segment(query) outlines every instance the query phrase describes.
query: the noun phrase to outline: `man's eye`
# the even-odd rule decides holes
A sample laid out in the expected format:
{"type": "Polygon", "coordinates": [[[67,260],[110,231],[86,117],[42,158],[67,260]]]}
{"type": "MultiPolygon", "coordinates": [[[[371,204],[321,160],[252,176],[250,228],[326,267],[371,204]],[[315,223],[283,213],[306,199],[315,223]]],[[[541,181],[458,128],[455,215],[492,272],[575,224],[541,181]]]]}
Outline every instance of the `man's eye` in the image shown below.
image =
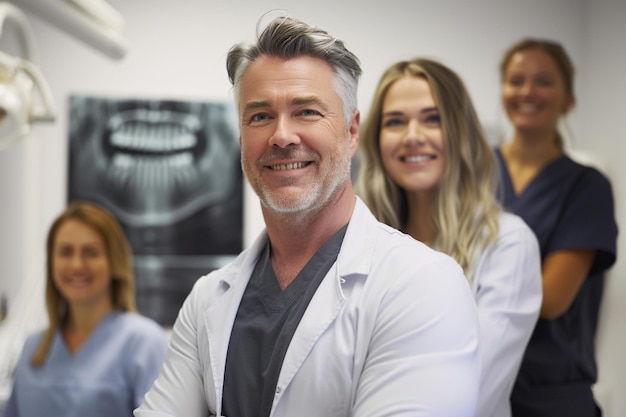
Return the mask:
{"type": "Polygon", "coordinates": [[[264,113],[260,113],[252,116],[251,119],[252,122],[260,122],[264,121],[268,119],[268,115],[264,113]]]}
{"type": "Polygon", "coordinates": [[[300,112],[300,114],[303,116],[316,116],[320,114],[319,112],[311,109],[305,109],[300,112]]]}

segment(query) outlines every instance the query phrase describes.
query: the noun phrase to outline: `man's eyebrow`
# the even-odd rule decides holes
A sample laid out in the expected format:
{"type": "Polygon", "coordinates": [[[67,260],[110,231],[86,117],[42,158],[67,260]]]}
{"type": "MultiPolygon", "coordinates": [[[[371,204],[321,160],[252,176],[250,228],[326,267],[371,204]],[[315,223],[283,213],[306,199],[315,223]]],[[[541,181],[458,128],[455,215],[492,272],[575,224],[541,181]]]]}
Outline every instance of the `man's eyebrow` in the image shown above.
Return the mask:
{"type": "Polygon", "coordinates": [[[314,104],[323,105],[322,101],[319,97],[315,96],[304,96],[302,97],[297,97],[292,100],[292,104],[297,105],[310,104],[314,104]]]}
{"type": "Polygon", "coordinates": [[[266,100],[258,100],[256,101],[251,101],[247,103],[246,104],[244,110],[255,109],[261,108],[265,108],[269,107],[269,102],[266,100]]]}
{"type": "MultiPolygon", "coordinates": [[[[318,105],[322,107],[326,107],[323,101],[319,97],[315,96],[303,96],[292,99],[291,104],[298,106],[310,104],[314,104],[318,105]]],[[[271,106],[268,100],[255,100],[245,103],[244,111],[259,109],[263,108],[267,108],[271,106]]]]}

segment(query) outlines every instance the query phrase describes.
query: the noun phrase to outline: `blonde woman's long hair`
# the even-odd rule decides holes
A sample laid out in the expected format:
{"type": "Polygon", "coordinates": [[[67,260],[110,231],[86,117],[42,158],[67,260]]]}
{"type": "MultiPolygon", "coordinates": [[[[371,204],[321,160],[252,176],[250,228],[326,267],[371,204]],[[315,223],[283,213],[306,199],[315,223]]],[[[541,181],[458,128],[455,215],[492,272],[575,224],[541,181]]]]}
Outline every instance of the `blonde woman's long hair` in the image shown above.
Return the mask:
{"type": "Polygon", "coordinates": [[[111,292],[114,310],[133,312],[137,311],[135,300],[135,283],[132,262],[131,249],[122,228],[114,216],[107,210],[93,203],[82,201],[77,201],[69,204],[65,210],[53,223],[48,233],[46,247],[46,285],[45,296],[49,324],[37,349],[31,359],[31,364],[37,367],[44,364],[56,332],[66,321],[69,313],[67,302],[54,283],[53,274],[53,258],[56,235],[61,225],[70,220],[77,220],[93,228],[103,239],[112,274],[111,292]]]}
{"type": "Polygon", "coordinates": [[[438,234],[430,246],[453,257],[461,265],[470,283],[481,256],[492,247],[498,236],[501,207],[496,199],[497,165],[493,152],[487,141],[464,83],[455,72],[438,62],[421,57],[408,61],[398,62],[388,68],[382,76],[375,92],[370,111],[361,131],[359,152],[361,157],[359,173],[356,183],[356,191],[380,221],[403,231],[410,215],[405,191],[386,174],[380,151],[379,141],[381,126],[383,101],[391,85],[399,79],[405,77],[421,77],[428,81],[441,119],[442,131],[445,143],[446,163],[443,177],[437,190],[431,218],[438,234]]]}

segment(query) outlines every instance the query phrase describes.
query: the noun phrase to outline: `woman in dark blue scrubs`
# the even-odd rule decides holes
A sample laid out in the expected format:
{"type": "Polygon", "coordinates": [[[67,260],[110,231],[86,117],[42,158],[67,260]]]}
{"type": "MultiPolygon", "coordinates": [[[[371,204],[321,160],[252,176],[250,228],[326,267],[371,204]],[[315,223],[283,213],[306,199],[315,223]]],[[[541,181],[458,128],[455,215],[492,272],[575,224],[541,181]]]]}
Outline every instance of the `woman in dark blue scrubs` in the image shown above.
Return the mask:
{"type": "Polygon", "coordinates": [[[611,185],[605,176],[594,168],[577,163],[567,156],[556,124],[574,105],[573,79],[574,69],[568,56],[559,44],[547,40],[527,39],[513,45],[505,54],[501,64],[502,102],[514,130],[512,139],[496,151],[502,174],[501,198],[504,206],[524,219],[536,234],[540,244],[542,259],[543,301],[540,317],[526,351],[511,398],[513,417],[567,416],[572,417],[601,416],[601,411],[593,397],[592,386],[597,379],[594,343],[605,272],[615,262],[617,229],[611,185]]]}

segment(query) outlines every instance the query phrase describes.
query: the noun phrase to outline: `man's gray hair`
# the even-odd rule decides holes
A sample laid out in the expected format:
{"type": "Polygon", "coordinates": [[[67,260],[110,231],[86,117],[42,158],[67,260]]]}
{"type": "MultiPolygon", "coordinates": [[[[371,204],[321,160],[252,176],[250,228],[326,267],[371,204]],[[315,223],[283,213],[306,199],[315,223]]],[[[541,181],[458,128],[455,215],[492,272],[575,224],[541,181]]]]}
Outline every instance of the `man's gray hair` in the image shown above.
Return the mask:
{"type": "Polygon", "coordinates": [[[335,89],[342,100],[346,128],[348,127],[353,114],[357,108],[357,95],[358,81],[362,71],[359,59],[345,47],[344,43],[320,28],[314,27],[294,18],[282,16],[272,19],[259,35],[256,44],[237,43],[229,51],[227,57],[227,70],[229,79],[233,86],[233,90],[236,102],[240,100],[240,82],[248,67],[259,57],[264,55],[286,59],[295,58],[301,56],[309,56],[321,59],[329,64],[335,72],[335,89]]]}

